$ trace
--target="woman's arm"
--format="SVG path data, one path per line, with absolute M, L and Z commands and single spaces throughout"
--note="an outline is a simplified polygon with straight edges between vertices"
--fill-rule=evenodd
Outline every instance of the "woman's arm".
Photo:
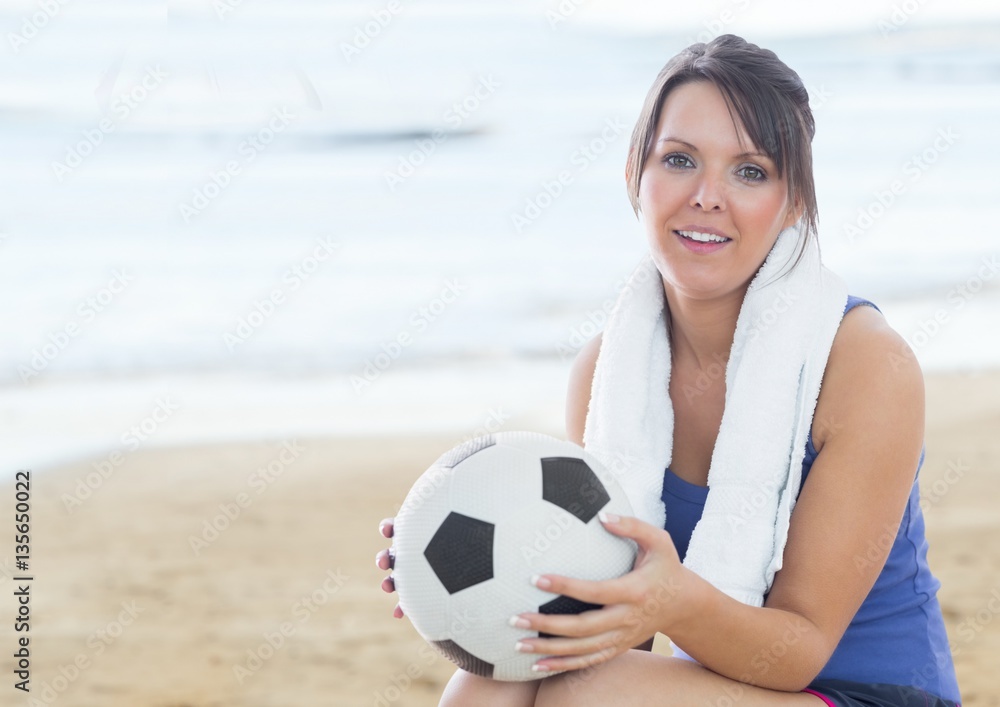
M 798 690 L 808 684 L 824 666 L 880 572 L 897 531 L 913 481 L 923 439 L 924 410 L 922 373 L 903 339 L 871 308 L 860 306 L 844 317 L 831 351 L 814 420 L 814 438 L 819 452 L 792 516 L 783 569 L 776 576 L 764 608 L 749 607 L 726 596 L 669 557 L 673 549 L 665 532 L 626 518 L 614 532 L 647 540 L 652 547 L 643 569 L 609 582 L 584 582 L 559 578 L 551 589 L 594 603 L 633 605 L 626 621 L 624 611 L 591 612 L 577 617 L 538 617 L 539 630 L 581 638 L 552 640 L 547 647 L 574 658 L 545 660 L 558 670 L 608 658 L 634 639 L 635 631 L 662 632 L 703 665 L 727 677 L 773 689 Z M 673 587 L 666 601 L 642 604 L 656 585 Z M 581 352 L 577 368 L 587 370 L 587 349 Z M 579 424 L 579 412 L 567 414 L 568 424 Z
M 921 369 L 904 341 L 872 307 L 858 307 L 845 316 L 831 351 L 813 424 L 819 453 L 794 509 L 782 569 L 776 576 L 764 609 L 747 608 L 715 592 L 703 591 L 697 612 L 668 631 L 674 641 L 693 657 L 717 672 L 754 684 L 788 690 L 802 689 L 822 669 L 881 571 L 898 530 L 915 475 L 923 441 L 924 423 L 924 390 Z
M 592 384 L 601 342 L 603 335 L 599 334 L 584 345 L 578 353 L 571 370 L 567 392 L 566 423 L 567 437 L 571 441 L 583 447 L 584 426 L 589 406 Z

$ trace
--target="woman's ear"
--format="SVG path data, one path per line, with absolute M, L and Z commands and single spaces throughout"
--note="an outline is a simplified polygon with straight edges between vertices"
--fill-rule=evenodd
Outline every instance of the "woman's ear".
M 804 209 L 801 199 L 796 199 L 794 203 L 788 208 L 784 222 L 781 231 L 798 223 L 803 213 Z

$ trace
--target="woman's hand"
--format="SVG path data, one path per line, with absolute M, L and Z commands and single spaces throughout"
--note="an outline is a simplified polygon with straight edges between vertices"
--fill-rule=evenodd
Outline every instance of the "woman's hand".
M 386 570 L 392 569 L 394 565 L 394 555 L 391 548 L 379 552 L 376 556 L 376 564 L 379 569 Z M 382 519 L 379 525 L 379 530 L 383 537 L 388 538 L 393 538 L 394 522 L 393 518 Z M 381 584 L 382 590 L 388 593 L 394 592 L 395 588 L 392 576 L 390 575 L 383 580 Z M 393 615 L 396 618 L 403 618 L 403 613 L 398 603 L 394 608 Z
M 682 566 L 672 540 L 666 531 L 635 518 L 601 514 L 602 523 L 607 530 L 618 536 L 632 539 L 639 545 L 639 551 L 632 571 L 616 579 L 601 581 L 588 581 L 553 575 L 543 575 L 533 578 L 535 586 L 553 594 L 569 596 L 585 602 L 603 605 L 602 609 L 567 615 L 548 615 L 537 613 L 524 613 L 512 618 L 511 623 L 518 627 L 555 635 L 559 638 L 528 638 L 518 642 L 518 651 L 550 655 L 535 664 L 534 669 L 539 672 L 573 670 L 602 663 L 648 640 L 659 631 L 666 632 L 670 625 L 684 614 L 681 607 L 688 570 Z

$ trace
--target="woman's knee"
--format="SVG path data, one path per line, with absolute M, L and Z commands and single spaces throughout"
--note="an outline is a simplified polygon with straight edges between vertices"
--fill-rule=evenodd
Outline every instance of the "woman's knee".
M 681 698 L 663 704 L 689 704 L 683 700 L 688 690 L 681 688 L 686 678 L 695 677 L 686 673 L 704 670 L 688 662 L 653 654 L 643 650 L 630 650 L 609 661 L 584 669 L 562 673 L 548 678 L 542 682 L 537 693 L 536 704 L 542 707 L 553 707 L 563 705 L 604 705 L 613 703 L 623 695 L 631 695 L 638 705 L 653 692 L 667 699 L 666 690 L 658 689 L 667 684 L 674 688 L 674 697 Z
M 549 677 L 540 683 L 536 695 L 536 704 L 546 706 L 577 704 L 585 702 L 585 697 L 594 696 L 595 692 L 602 693 L 607 682 L 618 682 L 610 673 L 617 673 L 619 666 L 618 659 L 589 668 L 566 672 Z
M 590 668 L 568 672 L 545 679 L 538 689 L 535 704 L 541 707 L 552 707 L 619 704 L 624 698 L 626 704 L 653 704 L 684 707 L 695 704 L 721 705 L 737 703 L 743 707 L 774 707 L 796 705 L 811 707 L 816 698 L 809 694 L 774 691 L 747 685 L 715 673 L 691 661 L 635 650 L 630 650 L 609 661 Z
M 448 682 L 438 707 L 466 707 L 470 705 L 487 705 L 501 707 L 533 707 L 540 682 L 501 682 L 480 677 L 462 670 L 457 670 Z

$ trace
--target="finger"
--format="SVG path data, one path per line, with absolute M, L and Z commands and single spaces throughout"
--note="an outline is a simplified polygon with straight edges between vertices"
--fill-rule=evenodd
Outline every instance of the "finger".
M 393 614 L 395 618 L 399 619 L 403 618 L 404 614 L 399 604 L 397 604 L 394 609 Z
M 521 653 L 535 653 L 547 656 L 579 656 L 592 654 L 609 649 L 615 649 L 626 644 L 624 633 L 618 630 L 606 632 L 581 638 L 544 638 L 522 639 L 516 643 L 515 649 Z
M 669 534 L 664 529 L 645 522 L 638 518 L 627 516 L 620 516 L 610 513 L 600 512 L 598 516 L 604 528 L 613 534 L 634 540 L 643 549 L 652 549 L 670 539 Z
M 638 599 L 628 580 L 628 575 L 614 579 L 593 581 L 574 578 L 557 575 L 537 575 L 530 580 L 536 587 L 550 593 L 568 596 L 589 603 L 603 605 L 628 603 Z
M 605 663 L 625 650 L 620 648 L 606 648 L 597 652 L 584 655 L 546 658 L 537 662 L 532 666 L 532 670 L 544 675 L 550 673 L 584 669 Z
M 392 576 L 384 578 L 381 584 L 381 588 L 384 592 L 389 593 L 393 593 L 395 590 L 394 580 Z
M 393 549 L 389 548 L 390 549 L 383 550 L 377 553 L 375 560 L 377 567 L 382 570 L 389 570 L 394 567 L 395 553 Z
M 610 631 L 623 625 L 629 615 L 629 607 L 622 605 L 611 605 L 600 609 L 585 611 L 578 614 L 557 614 L 523 613 L 511 618 L 511 622 L 516 628 L 563 637 L 587 637 Z
M 379 530 L 382 535 L 387 538 L 392 538 L 394 531 L 394 518 L 384 518 L 379 525 Z

